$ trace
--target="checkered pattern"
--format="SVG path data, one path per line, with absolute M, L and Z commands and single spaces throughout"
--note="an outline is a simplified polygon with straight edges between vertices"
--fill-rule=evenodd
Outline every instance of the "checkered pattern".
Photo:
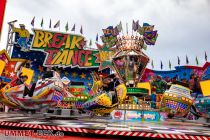
M 40 80 L 36 83 L 36 87 L 37 87 L 47 84 L 47 83 L 53 81 L 51 79 L 47 78 L 46 79 Z
M 12 114 L 0 114 L 0 126 L 6 126 L 13 127 L 17 129 L 17 127 L 23 128 L 38 129 L 42 129 L 60 131 L 68 132 L 87 133 L 103 135 L 118 135 L 122 136 L 143 137 L 159 138 L 178 139 L 185 139 L 206 140 L 210 140 L 210 128 L 206 127 L 202 127 L 197 125 L 193 125 L 187 122 L 184 126 L 180 124 L 173 125 L 152 123 L 136 123 L 129 122 L 131 123 L 125 122 L 103 122 L 95 120 L 96 121 L 89 119 L 89 121 L 81 120 L 47 120 L 43 118 L 34 116 L 35 117 L 26 117 L 22 115 Z

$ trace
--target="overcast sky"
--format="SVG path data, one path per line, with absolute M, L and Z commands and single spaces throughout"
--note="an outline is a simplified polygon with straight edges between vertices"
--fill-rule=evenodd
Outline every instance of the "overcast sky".
M 139 20 L 141 24 L 147 22 L 155 25 L 155 27 L 158 31 L 159 35 L 155 46 L 149 46 L 145 53 L 154 61 L 155 69 L 160 70 L 160 62 L 162 59 L 165 70 L 169 69 L 168 62 L 171 59 L 172 66 L 177 65 L 177 56 L 179 56 L 181 60 L 181 64 L 184 65 L 186 56 L 187 54 L 191 65 L 195 65 L 195 57 L 198 56 L 201 67 L 204 63 L 204 52 L 206 51 L 209 57 L 208 60 L 210 60 L 210 0 L 7 0 L 7 5 L 6 9 L 2 35 L 0 45 L 0 50 L 6 47 L 7 34 L 8 28 L 7 22 L 17 19 L 16 27 L 20 23 L 24 23 L 29 30 L 31 27 L 30 22 L 34 16 L 36 17 L 35 22 L 35 27 L 40 29 L 40 24 L 42 17 L 44 20 L 44 29 L 48 29 L 50 17 L 53 25 L 59 20 L 61 20 L 61 31 L 65 31 L 65 25 L 68 20 L 70 30 L 74 23 L 76 23 L 76 33 L 79 33 L 80 26 L 82 25 L 84 34 L 87 40 L 95 40 L 96 34 L 102 35 L 102 28 L 105 28 L 110 25 L 117 25 L 121 20 L 125 29 L 126 21 L 128 24 L 131 32 L 131 26 L 132 20 Z M 149 63 L 148 67 L 151 67 Z

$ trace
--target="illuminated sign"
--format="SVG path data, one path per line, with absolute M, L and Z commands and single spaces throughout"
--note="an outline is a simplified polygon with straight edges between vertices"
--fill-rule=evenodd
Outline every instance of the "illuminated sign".
M 70 90 L 69 88 L 70 92 L 77 93 L 84 92 L 85 88 L 70 88 Z
M 128 89 L 127 87 L 127 92 L 130 93 L 148 93 L 148 89 L 140 88 L 133 88 L 129 87 Z
M 124 110 L 113 110 L 111 113 L 112 119 L 115 120 L 124 120 L 124 116 L 125 112 Z
M 137 120 L 135 121 L 139 120 L 137 121 L 142 121 L 142 112 L 140 111 L 126 111 L 126 120 L 130 121 Z
M 85 38 L 83 36 L 72 34 L 62 33 L 58 32 L 48 31 L 38 29 L 34 29 L 34 33 L 33 41 L 31 46 L 31 50 L 36 50 L 45 52 L 47 55 L 44 62 L 43 66 L 53 66 L 70 67 L 68 66 L 75 67 L 97 67 L 100 65 L 97 63 L 95 63 L 96 58 L 95 54 L 99 52 L 97 51 L 89 50 L 85 50 L 84 47 L 86 44 Z
M 143 118 L 144 116 L 144 121 L 157 121 L 160 119 L 160 115 L 159 112 L 153 111 L 144 111 Z
M 117 111 L 115 112 L 114 113 L 114 117 L 115 119 L 119 119 L 124 116 L 123 115 L 122 111 Z
M 144 118 L 147 119 L 149 119 L 154 120 L 155 118 L 155 114 L 144 114 Z
M 132 110 L 114 110 L 111 114 L 113 120 L 119 120 L 134 121 L 158 121 L 160 120 L 160 116 L 159 112 L 153 111 L 148 111 Z

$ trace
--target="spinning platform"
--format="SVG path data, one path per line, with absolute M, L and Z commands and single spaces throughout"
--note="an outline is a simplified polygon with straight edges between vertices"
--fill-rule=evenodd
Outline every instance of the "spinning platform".
M 3 128 L 17 130 L 21 129 L 22 130 L 48 130 L 59 131 L 72 134 L 78 135 L 103 135 L 102 137 L 107 135 L 115 137 L 119 136 L 120 137 L 139 137 L 152 138 L 175 139 L 179 139 L 210 140 L 210 127 L 205 127 L 201 124 L 196 123 L 180 122 L 174 120 L 172 121 L 154 123 L 150 122 L 151 123 L 145 122 L 115 122 L 111 120 L 99 119 L 93 119 L 71 120 L 51 119 L 43 117 L 37 115 L 31 116 L 25 116 L 21 114 L 6 114 L 0 113 L 0 127 Z

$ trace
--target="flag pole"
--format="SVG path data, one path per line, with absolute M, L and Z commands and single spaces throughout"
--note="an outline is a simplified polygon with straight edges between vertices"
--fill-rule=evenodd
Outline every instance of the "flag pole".
M 133 35 L 133 28 L 134 24 L 133 26 L 134 22 L 134 21 L 133 19 L 132 28 L 132 37 Z
M 121 30 L 123 36 L 124 36 L 123 27 L 122 27 L 122 22 L 120 20 L 120 23 L 122 28 L 122 32 Z
M 128 23 L 126 23 L 126 32 L 128 36 Z

